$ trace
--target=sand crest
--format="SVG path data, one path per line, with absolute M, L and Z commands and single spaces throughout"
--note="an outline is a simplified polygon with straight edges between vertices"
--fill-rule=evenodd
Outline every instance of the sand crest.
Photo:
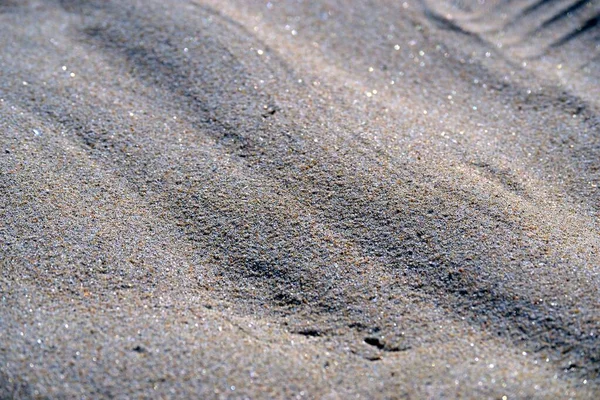
M 5 398 L 541 398 L 597 398 L 600 384 L 600 245 L 598 219 L 600 208 L 600 92 L 599 1 L 276 0 L 89 0 L 0 0 L 0 397 Z

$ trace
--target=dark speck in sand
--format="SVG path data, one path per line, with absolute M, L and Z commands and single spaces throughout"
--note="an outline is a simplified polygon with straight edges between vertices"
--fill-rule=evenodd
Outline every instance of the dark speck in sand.
M 146 351 L 146 349 L 139 345 L 135 346 L 132 350 L 135 352 L 140 353 L 145 353 Z

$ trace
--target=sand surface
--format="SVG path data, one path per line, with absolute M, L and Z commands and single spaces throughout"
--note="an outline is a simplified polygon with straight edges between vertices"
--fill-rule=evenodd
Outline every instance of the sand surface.
M 267 0 L 0 0 L 0 398 L 278 398 L 371 399 L 478 398 L 598 398 L 600 391 L 600 28 L 600 1 Z

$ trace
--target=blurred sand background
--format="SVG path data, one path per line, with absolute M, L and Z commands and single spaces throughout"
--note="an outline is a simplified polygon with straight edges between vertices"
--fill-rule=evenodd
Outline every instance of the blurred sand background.
M 598 221 L 600 206 L 600 1 L 266 0 L 0 0 L 0 398 L 491 398 L 598 398 L 600 381 L 600 246 Z

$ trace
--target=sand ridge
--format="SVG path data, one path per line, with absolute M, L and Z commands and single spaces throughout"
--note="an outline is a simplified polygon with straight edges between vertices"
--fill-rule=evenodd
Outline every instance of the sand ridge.
M 390 398 L 530 398 L 594 398 L 598 389 L 598 132 L 597 73 L 592 55 L 598 51 L 586 23 L 596 15 L 595 1 L 576 9 L 579 22 L 557 18 L 564 2 L 550 2 L 533 11 L 505 9 L 504 1 L 459 8 L 456 2 L 335 1 L 37 1 L 1 2 L 0 158 L 1 222 L 0 394 L 10 397 Z M 535 18 L 558 23 L 556 43 L 537 47 L 518 23 Z M 491 31 L 480 28 L 507 11 L 524 14 Z

